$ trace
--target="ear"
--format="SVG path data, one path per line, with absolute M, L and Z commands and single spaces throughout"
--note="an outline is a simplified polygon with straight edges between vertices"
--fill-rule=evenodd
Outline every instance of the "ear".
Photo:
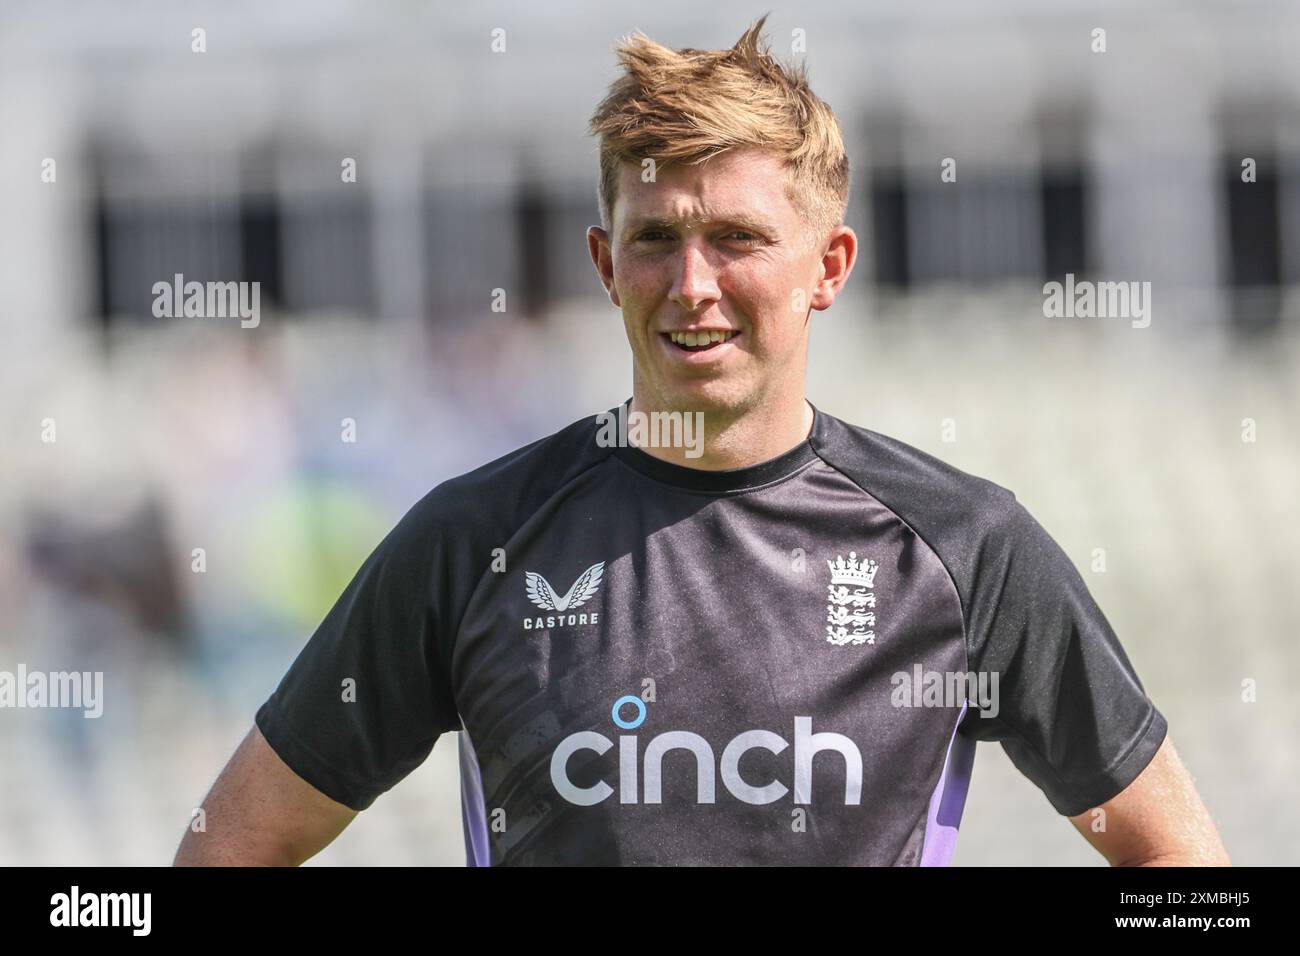
M 612 258 L 608 232 L 601 227 L 592 225 L 587 232 L 587 241 L 590 255 L 602 283 L 613 305 L 621 308 L 614 280 Z
M 826 250 L 820 261 L 821 274 L 813 289 L 810 304 L 812 309 L 823 310 L 829 308 L 848 279 L 856 260 L 858 249 L 858 241 L 854 232 L 850 227 L 841 225 L 834 228 L 828 236 Z

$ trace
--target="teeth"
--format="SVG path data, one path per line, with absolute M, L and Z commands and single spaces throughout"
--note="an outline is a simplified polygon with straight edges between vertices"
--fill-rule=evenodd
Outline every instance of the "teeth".
M 674 343 L 690 347 L 727 341 L 735 335 L 734 331 L 711 330 L 698 332 L 670 332 L 670 338 Z

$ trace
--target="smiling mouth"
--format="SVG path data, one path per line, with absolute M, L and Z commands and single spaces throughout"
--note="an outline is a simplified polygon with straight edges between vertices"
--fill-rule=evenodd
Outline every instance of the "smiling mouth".
M 704 352 L 715 348 L 721 344 L 735 339 L 741 333 L 735 330 L 710 330 L 695 332 L 675 332 L 659 333 L 676 348 L 686 352 Z

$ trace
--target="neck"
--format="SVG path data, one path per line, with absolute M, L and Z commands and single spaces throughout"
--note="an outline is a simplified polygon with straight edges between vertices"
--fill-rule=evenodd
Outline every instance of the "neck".
M 726 470 L 746 467 L 767 461 L 789 451 L 809 437 L 814 419 L 813 409 L 800 394 L 790 401 L 762 403 L 754 409 L 730 416 L 708 411 L 701 414 L 683 411 L 683 433 L 691 440 L 681 443 L 638 442 L 633 430 L 629 427 L 629 442 L 647 454 L 676 465 L 704 470 Z M 643 413 L 648 417 L 652 412 L 666 410 L 648 407 L 635 392 L 629 411 Z M 702 423 L 702 436 L 696 429 L 696 422 Z

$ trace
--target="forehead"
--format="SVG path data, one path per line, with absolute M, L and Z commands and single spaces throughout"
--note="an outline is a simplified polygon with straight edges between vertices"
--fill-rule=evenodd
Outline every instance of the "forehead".
M 782 159 L 773 152 L 747 148 L 718 154 L 699 164 L 675 163 L 657 168 L 654 182 L 643 182 L 641 166 L 631 163 L 622 164 L 613 214 L 615 225 L 642 219 L 671 221 L 760 220 L 780 225 L 791 223 L 797 214 L 787 195 L 788 174 Z

